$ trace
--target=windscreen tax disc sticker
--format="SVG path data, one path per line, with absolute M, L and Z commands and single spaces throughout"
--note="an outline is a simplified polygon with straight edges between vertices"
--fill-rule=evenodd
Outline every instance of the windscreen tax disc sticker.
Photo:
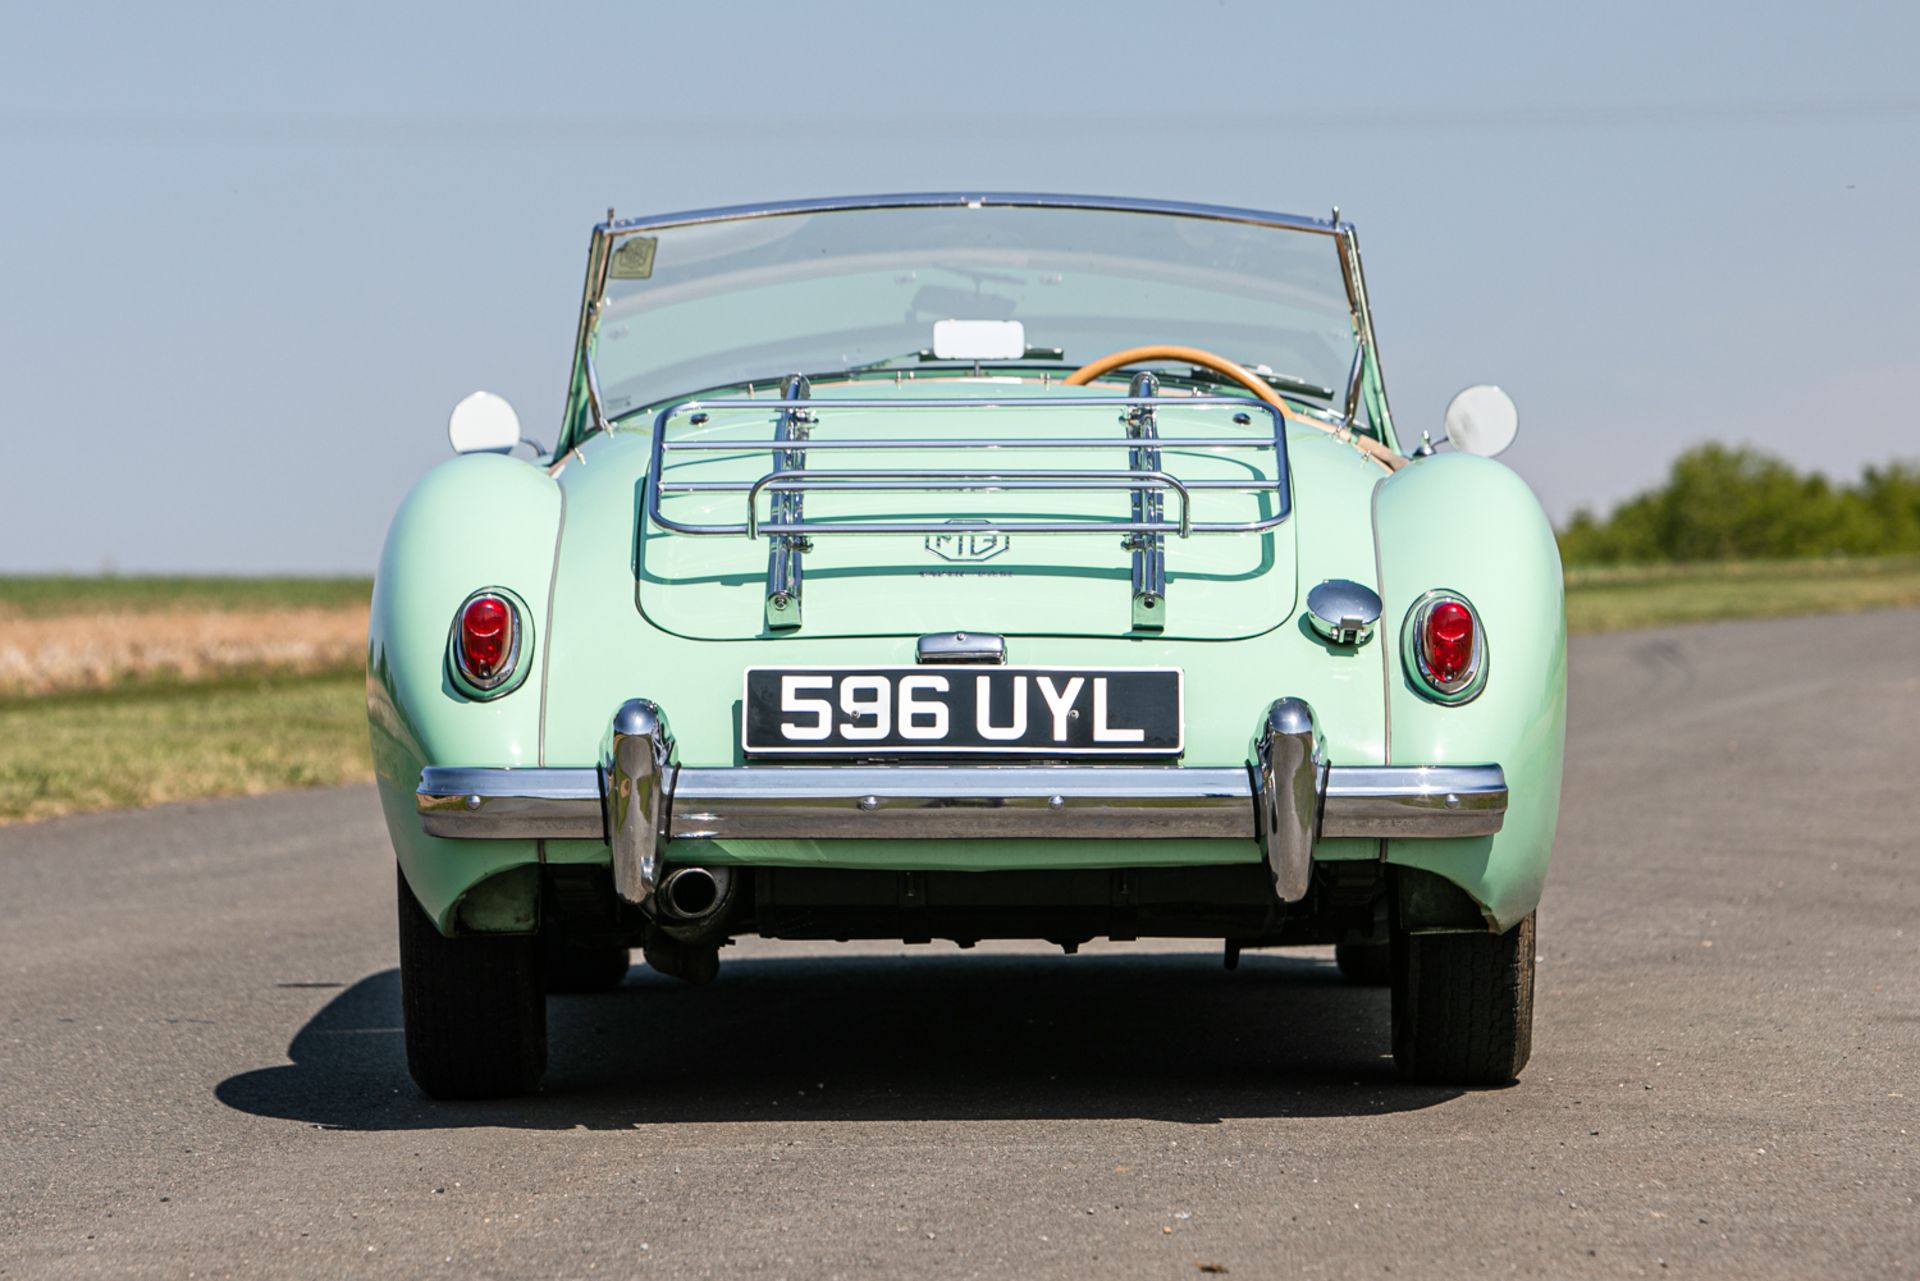
M 636 236 L 623 240 L 613 253 L 610 264 L 610 277 L 617 279 L 650 279 L 654 265 L 658 237 Z

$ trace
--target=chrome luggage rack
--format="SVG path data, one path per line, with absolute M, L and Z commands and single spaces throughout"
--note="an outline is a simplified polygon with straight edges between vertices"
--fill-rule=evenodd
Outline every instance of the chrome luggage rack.
M 1282 524 L 1290 510 L 1284 417 L 1276 407 L 1247 396 L 1191 396 L 1176 401 L 1180 408 L 1217 408 L 1268 415 L 1270 434 L 1161 436 L 1156 412 L 1158 385 L 1154 374 L 1139 373 L 1125 396 L 812 399 L 808 380 L 797 374 L 784 379 L 778 399 L 732 398 L 680 402 L 661 411 L 655 418 L 646 515 L 657 527 L 676 533 L 770 539 L 764 621 L 770 630 L 800 627 L 804 555 L 820 535 L 952 535 L 955 519 L 965 520 L 968 534 L 1120 534 L 1132 558 L 1132 626 L 1143 632 L 1165 628 L 1166 536 L 1260 533 Z M 816 436 L 822 408 L 834 411 L 981 410 L 1003 409 L 1117 410 L 1126 434 L 1109 437 L 957 437 L 825 438 Z M 1126 493 L 1132 504 L 1127 516 L 1062 519 L 1004 518 L 949 511 L 908 519 L 807 519 L 807 495 L 889 492 L 972 493 L 1009 491 Z M 958 468 L 809 468 L 809 453 L 1037 450 L 1097 451 L 1127 449 L 1126 469 L 1034 469 L 992 465 Z M 672 479 L 664 471 L 672 456 L 738 454 L 755 448 L 751 439 L 669 439 L 677 419 L 704 427 L 717 412 L 773 413 L 770 469 L 754 480 L 701 481 Z M 1271 451 L 1273 475 L 1256 479 L 1183 479 L 1163 469 L 1163 451 Z M 1246 522 L 1195 519 L 1194 495 L 1212 491 L 1273 494 L 1272 514 Z M 740 494 L 746 503 L 738 523 L 697 523 L 673 519 L 662 510 L 663 498 L 698 494 Z M 759 514 L 762 493 L 768 498 L 767 514 Z

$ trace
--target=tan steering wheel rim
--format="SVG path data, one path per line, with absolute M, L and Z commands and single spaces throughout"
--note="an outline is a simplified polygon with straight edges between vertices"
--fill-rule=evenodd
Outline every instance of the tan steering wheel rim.
M 1339 434 L 1335 429 L 1300 414 L 1285 403 L 1270 385 L 1234 361 L 1203 349 L 1182 345 L 1156 344 L 1136 347 L 1114 352 L 1081 366 L 1064 380 L 1067 385 L 1082 386 L 1116 369 L 1132 364 L 1153 361 L 1175 361 L 1207 368 L 1233 380 L 1263 402 L 1274 408 L 1287 421 L 1314 427 L 1332 434 Z M 1369 436 L 1350 436 L 1351 443 L 1390 470 L 1396 470 L 1410 461 Z

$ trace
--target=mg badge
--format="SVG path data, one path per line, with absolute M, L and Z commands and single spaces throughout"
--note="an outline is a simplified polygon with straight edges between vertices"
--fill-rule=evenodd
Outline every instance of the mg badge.
M 925 541 L 926 550 L 942 560 L 953 562 L 984 562 L 998 556 L 1010 548 L 1010 537 L 1005 534 L 959 528 L 955 532 L 928 536 Z M 954 521 L 949 523 L 963 527 L 970 522 Z

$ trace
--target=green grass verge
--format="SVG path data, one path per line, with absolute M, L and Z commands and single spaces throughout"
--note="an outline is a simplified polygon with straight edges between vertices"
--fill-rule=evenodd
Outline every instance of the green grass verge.
M 360 577 L 80 576 L 68 575 L 0 576 L 0 617 L 45 617 L 65 614 L 181 610 L 248 610 L 365 605 L 371 596 L 372 580 Z
M 0 701 L 0 823 L 92 810 L 355 781 L 371 776 L 362 672 L 351 671 L 97 691 Z
M 370 777 L 362 673 L 356 668 L 313 675 L 266 674 L 198 683 L 154 680 L 103 690 L 0 701 L 0 823 L 80 811 L 352 781 Z M 1593 632 L 1745 617 L 1842 612 L 1920 604 L 1920 556 L 1850 560 L 1576 569 L 1568 573 L 1568 618 L 1573 632 Z M 78 599 L 113 609 L 174 607 L 191 598 L 196 607 L 261 608 L 274 604 L 331 604 L 365 599 L 365 580 L 37 579 L 0 579 L 0 601 L 31 599 L 43 614 L 75 613 Z
M 1567 574 L 1567 614 L 1570 631 L 1587 633 L 1729 619 L 1847 612 L 1920 605 L 1920 556 L 1887 557 L 1570 569 Z

